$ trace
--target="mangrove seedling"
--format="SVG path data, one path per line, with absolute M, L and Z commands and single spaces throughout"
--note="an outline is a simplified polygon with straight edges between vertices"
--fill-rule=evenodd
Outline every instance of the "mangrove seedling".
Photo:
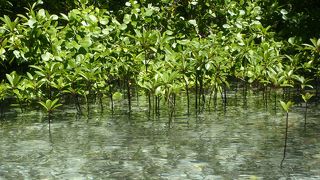
M 306 120 L 307 114 L 308 102 L 313 96 L 313 94 L 307 93 L 303 94 L 301 94 L 303 101 L 304 99 L 305 105 L 304 120 L 305 120 L 304 127 L 306 130 L 306 124 L 307 124 Z
M 288 133 L 288 123 L 289 111 L 293 104 L 293 102 L 289 101 L 286 103 L 280 100 L 280 103 L 283 109 L 286 113 L 286 122 L 285 137 L 284 150 L 283 154 L 283 158 L 281 162 L 280 166 L 282 169 L 283 162 L 286 156 L 287 143 Z
M 20 86 L 21 78 L 23 78 L 14 71 L 12 73 L 8 74 L 6 74 L 7 79 L 9 83 L 7 86 L 7 88 L 11 90 L 17 99 L 18 102 L 21 110 L 22 113 L 23 111 L 21 99 L 21 95 L 22 96 L 20 92 L 21 87 Z
M 122 99 L 123 95 L 122 93 L 117 91 L 118 92 L 116 92 L 112 94 L 111 107 L 113 113 L 114 107 L 114 101 L 120 101 Z
M 4 110 L 3 112 L 4 105 L 3 107 L 3 102 L 5 99 L 7 95 L 7 88 L 3 82 L 1 82 L 0 85 L 0 117 L 4 116 L 3 115 Z
M 51 119 L 51 115 L 53 111 L 57 108 L 63 104 L 59 104 L 58 102 L 59 100 L 58 98 L 54 100 L 53 101 L 49 99 L 44 102 L 45 101 L 40 101 L 39 103 L 45 110 L 47 112 L 49 125 L 50 125 Z

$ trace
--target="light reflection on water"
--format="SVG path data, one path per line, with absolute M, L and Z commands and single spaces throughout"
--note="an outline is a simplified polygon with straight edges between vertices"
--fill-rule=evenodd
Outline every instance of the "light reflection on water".
M 97 104 L 89 118 L 83 117 L 77 118 L 72 106 L 65 106 L 62 111 L 57 112 L 49 132 L 45 117 L 40 111 L 32 111 L 14 116 L 12 112 L 7 114 L 5 118 L 10 120 L 2 121 L 0 129 L 0 179 L 251 179 L 259 178 L 272 179 L 284 179 L 288 178 L 297 179 L 320 179 L 320 126 L 318 109 L 315 105 L 309 111 L 307 132 L 303 128 L 303 107 L 296 106 L 290 116 L 290 125 L 287 157 L 283 169 L 279 167 L 283 151 L 284 115 L 280 109 L 264 108 L 262 103 L 258 103 L 256 98 L 251 98 L 245 111 L 239 101 L 237 106 L 231 104 L 224 113 L 220 105 L 217 111 L 206 112 L 198 115 L 193 114 L 187 117 L 182 107 L 178 107 L 173 123 L 169 126 L 166 110 L 161 110 L 161 117 L 153 116 L 148 118 L 146 106 L 134 107 L 130 117 L 119 104 L 113 116 L 108 109 L 101 115 Z

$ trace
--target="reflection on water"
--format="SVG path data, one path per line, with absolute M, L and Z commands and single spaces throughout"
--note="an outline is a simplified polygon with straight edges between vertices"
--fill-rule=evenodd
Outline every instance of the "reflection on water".
M 139 106 L 133 107 L 133 111 L 130 116 L 126 113 L 126 107 L 118 104 L 114 114 L 106 110 L 101 115 L 97 104 L 89 118 L 83 117 L 77 118 L 72 106 L 67 106 L 57 113 L 49 131 L 46 118 L 40 111 L 33 111 L 15 116 L 14 111 L 8 112 L 0 127 L 0 179 L 162 179 L 258 179 L 262 178 L 271 179 L 287 178 L 300 179 L 320 178 L 320 127 L 318 107 L 313 106 L 308 115 L 308 129 L 304 132 L 303 125 L 303 107 L 296 106 L 290 116 L 290 125 L 287 157 L 283 169 L 279 167 L 283 151 L 284 115 L 279 108 L 276 112 L 272 107 L 266 108 L 259 102 L 259 98 L 254 97 L 249 100 L 246 110 L 241 106 L 242 101 L 237 102 L 230 98 L 226 113 L 219 106 L 216 111 L 212 110 L 198 115 L 193 114 L 187 117 L 183 108 L 179 106 L 173 122 L 169 127 L 166 110 L 162 110 L 160 117 L 155 116 L 149 117 L 143 100 Z

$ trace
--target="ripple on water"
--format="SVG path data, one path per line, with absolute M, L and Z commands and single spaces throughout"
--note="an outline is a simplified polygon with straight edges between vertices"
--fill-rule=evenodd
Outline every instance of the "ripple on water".
M 0 133 L 0 179 L 171 179 L 264 179 L 320 179 L 320 145 L 319 138 L 320 134 L 319 115 L 317 110 L 310 109 L 307 132 L 303 131 L 302 109 L 297 108 L 290 115 L 291 124 L 289 133 L 288 152 L 283 169 L 279 168 L 283 150 L 284 114 L 258 105 L 253 101 L 260 100 L 252 98 L 249 102 L 246 110 L 241 106 L 228 106 L 226 112 L 220 110 L 209 112 L 202 113 L 197 116 L 193 114 L 187 116 L 183 110 L 177 112 L 172 124 L 168 124 L 167 110 L 161 110 L 161 116 L 148 117 L 146 110 L 134 111 L 129 117 L 125 107 L 118 106 L 113 115 L 107 110 L 103 117 L 99 115 L 99 110 L 93 111 L 91 116 L 79 118 L 75 117 L 75 110 L 67 106 L 65 111 L 57 111 L 49 133 L 47 122 L 42 113 L 34 112 L 19 116 L 8 114 L 16 121 L 1 124 Z M 231 103 L 233 97 L 229 97 Z

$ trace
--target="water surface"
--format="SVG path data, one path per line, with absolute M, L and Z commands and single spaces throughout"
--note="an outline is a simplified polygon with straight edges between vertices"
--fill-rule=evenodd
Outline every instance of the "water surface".
M 62 110 L 57 111 L 49 130 L 46 116 L 40 111 L 31 111 L 21 114 L 17 108 L 7 112 L 1 121 L 0 132 L 0 179 L 171 179 L 275 179 L 320 179 L 320 135 L 319 106 L 312 105 L 308 115 L 308 127 L 306 132 L 303 127 L 303 106 L 296 105 L 289 116 L 290 123 L 287 158 L 284 162 L 284 168 L 279 168 L 283 153 L 284 124 L 285 118 L 284 113 L 279 109 L 264 106 L 260 97 L 252 97 L 248 100 L 247 107 L 232 96 L 225 112 L 220 104 L 216 110 L 207 111 L 203 113 L 187 115 L 184 107 L 185 99 L 179 100 L 176 114 L 171 124 L 168 123 L 168 118 L 165 108 L 161 111 L 160 116 L 149 116 L 144 100 L 139 100 L 139 106 L 134 102 L 133 111 L 129 116 L 126 111 L 127 107 L 119 102 L 113 115 L 107 107 L 102 114 L 98 105 L 92 107 L 92 111 L 89 116 L 77 117 L 73 106 L 63 106 Z

